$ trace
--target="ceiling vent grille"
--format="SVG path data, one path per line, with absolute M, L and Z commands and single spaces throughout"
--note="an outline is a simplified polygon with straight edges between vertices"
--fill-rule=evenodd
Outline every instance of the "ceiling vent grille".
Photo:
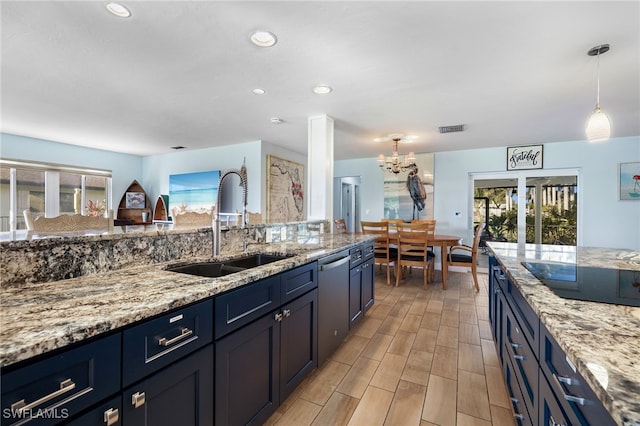
M 464 123 L 459 125 L 445 126 L 439 127 L 439 131 L 440 133 L 444 133 L 459 132 L 464 131 Z

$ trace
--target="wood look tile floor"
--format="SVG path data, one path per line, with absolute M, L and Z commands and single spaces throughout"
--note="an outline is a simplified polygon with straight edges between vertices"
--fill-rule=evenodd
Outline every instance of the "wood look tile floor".
M 488 315 L 487 274 L 479 274 L 480 292 L 475 293 L 471 273 L 450 272 L 448 290 L 441 290 L 440 271 L 436 271 L 436 282 L 430 284 L 425 292 L 422 286 L 422 271 L 417 269 L 396 287 L 386 286 L 386 271 L 375 267 L 375 304 L 359 324 L 350 331 L 341 347 L 300 385 L 265 424 L 279 426 L 336 425 L 465 426 L 505 426 L 516 425 L 491 334 Z

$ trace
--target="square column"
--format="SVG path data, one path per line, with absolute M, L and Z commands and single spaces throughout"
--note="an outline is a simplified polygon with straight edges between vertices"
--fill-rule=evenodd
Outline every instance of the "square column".
M 308 117 L 308 157 L 307 188 L 307 204 L 308 220 L 321 220 L 326 219 L 332 222 L 333 204 L 333 192 L 334 140 L 334 120 L 326 115 Z

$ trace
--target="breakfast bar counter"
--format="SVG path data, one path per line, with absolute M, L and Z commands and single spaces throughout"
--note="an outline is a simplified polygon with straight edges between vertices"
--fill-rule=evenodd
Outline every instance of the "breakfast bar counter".
M 640 299 L 640 252 L 622 249 L 596 248 L 490 242 L 488 246 L 508 278 L 520 292 L 540 320 L 540 328 L 544 327 L 565 353 L 569 365 L 573 364 L 602 403 L 616 423 L 622 425 L 640 425 L 640 307 L 571 299 L 558 296 L 523 266 L 522 262 L 553 263 L 611 269 L 631 276 L 624 281 L 620 280 L 618 293 L 625 293 L 627 297 Z M 629 304 L 637 304 L 638 300 L 634 299 Z M 541 349 L 540 358 L 544 357 Z

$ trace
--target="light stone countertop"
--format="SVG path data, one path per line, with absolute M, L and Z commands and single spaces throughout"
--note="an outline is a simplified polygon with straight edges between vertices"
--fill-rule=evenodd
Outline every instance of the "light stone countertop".
M 627 269 L 640 272 L 640 253 L 633 250 L 561 246 L 489 242 L 488 246 L 505 269 L 509 278 L 518 288 L 546 328 L 565 352 L 617 423 L 621 425 L 640 425 L 640 308 L 627 306 L 567 299 L 558 297 L 523 266 L 520 262 L 555 262 L 614 269 Z
M 224 260 L 258 252 L 290 254 L 295 256 L 280 261 L 218 278 L 207 278 L 167 271 L 167 267 L 188 263 L 213 260 L 211 257 L 159 263 L 71 279 L 14 287 L 2 288 L 0 292 L 0 366 L 5 367 L 33 357 L 101 334 L 244 285 L 269 276 L 304 264 L 373 239 L 373 236 L 324 234 L 311 242 L 300 244 L 292 242 L 252 245 L 247 253 L 229 253 L 214 260 Z

